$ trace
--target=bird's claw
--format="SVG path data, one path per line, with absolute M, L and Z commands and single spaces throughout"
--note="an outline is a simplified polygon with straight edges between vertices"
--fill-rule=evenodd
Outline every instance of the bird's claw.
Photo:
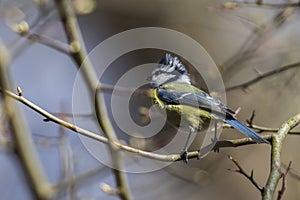
M 187 164 L 188 162 L 188 155 L 187 151 L 183 151 L 180 155 L 182 160 L 183 160 L 183 162 Z
M 200 150 L 197 155 L 197 159 L 198 161 L 201 157 L 200 154 Z

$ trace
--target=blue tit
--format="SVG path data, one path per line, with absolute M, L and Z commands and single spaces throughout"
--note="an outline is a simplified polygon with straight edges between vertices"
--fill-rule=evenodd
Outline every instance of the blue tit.
M 166 109 L 168 117 L 167 118 L 172 124 L 179 126 L 180 122 L 187 123 L 189 128 L 189 134 L 182 153 L 181 156 L 184 162 L 188 162 L 187 149 L 188 143 L 191 135 L 197 132 L 197 130 L 203 130 L 207 129 L 211 120 L 214 120 L 216 123 L 220 121 L 224 122 L 230 125 L 253 140 L 258 143 L 270 143 L 244 124 L 238 121 L 234 116 L 235 112 L 231 110 L 218 99 L 215 98 L 191 84 L 190 77 L 186 68 L 177 57 L 174 57 L 167 53 L 158 63 L 158 67 L 154 70 L 149 78 L 151 82 L 150 84 L 153 91 L 153 96 L 155 101 L 161 108 Z M 173 116 L 177 115 L 177 117 Z

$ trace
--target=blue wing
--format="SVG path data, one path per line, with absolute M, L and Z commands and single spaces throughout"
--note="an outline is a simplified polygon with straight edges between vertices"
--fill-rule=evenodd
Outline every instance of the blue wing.
M 158 98 L 168 104 L 182 105 L 186 105 L 194 107 L 205 110 L 212 113 L 220 119 L 231 125 L 233 127 L 252 139 L 258 143 L 270 143 L 255 132 L 242 123 L 235 119 L 233 115 L 235 112 L 229 109 L 219 100 L 210 96 L 210 95 L 199 89 L 189 84 L 176 83 L 174 84 L 168 84 L 164 85 L 157 89 L 157 94 Z

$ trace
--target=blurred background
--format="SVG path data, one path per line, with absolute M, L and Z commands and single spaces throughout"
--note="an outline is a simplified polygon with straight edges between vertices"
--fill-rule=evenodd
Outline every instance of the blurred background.
M 250 80 L 260 75 L 292 63 L 300 62 L 300 39 L 299 8 L 294 1 L 263 1 L 264 5 L 257 5 L 253 3 L 229 3 L 225 1 L 209 1 L 131 0 L 126 1 L 114 0 L 73 0 L 72 5 L 77 12 L 80 28 L 88 51 L 92 51 L 99 43 L 120 32 L 140 27 L 163 27 L 184 33 L 203 46 L 218 67 L 227 88 Z M 44 109 L 73 123 L 72 114 L 73 88 L 77 73 L 77 68 L 68 56 L 54 49 L 29 40 L 17 33 L 22 24 L 29 27 L 30 32 L 64 42 L 66 37 L 56 9 L 55 3 L 50 0 L 0 0 L 0 38 L 9 51 L 11 58 L 11 69 L 15 87 L 20 86 L 25 97 Z M 270 159 L 270 147 L 266 145 L 250 145 L 236 148 L 224 148 L 217 152 L 212 152 L 201 160 L 190 160 L 188 164 L 177 162 L 157 171 L 145 173 L 128 173 L 128 183 L 134 199 L 260 199 L 260 193 L 246 178 L 239 174 L 228 170 L 237 168 L 226 156 L 231 155 L 250 173 L 254 169 L 254 179 L 263 186 L 268 178 Z M 118 196 L 110 195 L 101 189 L 104 183 L 114 187 L 114 178 L 110 168 L 100 163 L 86 148 L 78 135 L 53 123 L 43 121 L 43 117 L 24 106 L 20 105 L 25 113 L 42 164 L 49 180 L 54 185 L 78 176 L 83 177 L 69 186 L 61 186 L 59 199 L 118 199 Z M 300 112 L 300 68 L 295 67 L 266 78 L 244 89 L 240 88 L 226 92 L 228 106 L 234 110 L 241 107 L 238 117 L 243 123 L 250 118 L 252 111 L 256 111 L 254 123 L 261 126 L 278 128 L 286 120 Z M 0 199 L 33 199 L 23 170 L 14 151 L 5 144 L 10 140 L 9 128 L 5 126 L 5 119 L 0 115 L 2 121 L 0 149 Z M 114 85 L 122 74 L 138 65 L 157 62 L 166 52 L 156 49 L 142 49 L 125 54 L 112 63 L 106 71 L 101 81 L 107 84 Z M 300 138 L 296 135 L 289 135 L 285 140 L 282 155 L 283 167 L 292 161 L 292 170 L 288 178 L 284 199 L 298 199 L 300 195 L 300 160 L 298 155 Z M 139 139 L 135 140 L 123 134 L 121 130 L 115 127 L 120 138 L 126 143 L 149 150 L 153 150 L 167 142 L 175 130 L 166 125 L 163 132 L 147 140 Z M 146 108 L 150 106 L 152 102 L 142 97 L 132 98 L 130 110 L 135 123 L 143 125 L 148 123 Z M 97 131 L 94 118 L 88 110 L 78 116 L 87 129 Z M 227 128 L 222 134 L 221 139 L 243 137 L 239 132 Z M 205 89 L 207 85 L 201 85 L 199 75 L 191 73 L 194 83 Z M 196 151 L 198 144 L 196 139 L 190 148 Z M 110 116 L 110 95 L 106 94 Z M 188 68 L 192 70 L 192 66 L 187 63 Z

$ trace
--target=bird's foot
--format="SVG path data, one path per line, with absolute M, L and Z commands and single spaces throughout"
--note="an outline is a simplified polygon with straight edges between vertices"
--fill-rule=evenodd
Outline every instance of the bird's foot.
M 184 151 L 180 154 L 181 158 L 183 161 L 183 162 L 187 164 L 188 162 L 188 153 L 186 150 Z
M 197 156 L 197 160 L 199 160 L 201 158 L 200 153 L 200 149 Z

